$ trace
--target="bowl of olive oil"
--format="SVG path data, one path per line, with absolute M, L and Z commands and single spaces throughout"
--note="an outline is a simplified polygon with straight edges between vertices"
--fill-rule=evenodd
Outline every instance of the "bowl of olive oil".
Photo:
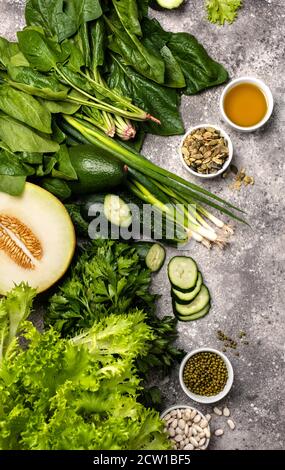
M 273 97 L 269 88 L 262 80 L 251 77 L 241 77 L 230 82 L 223 91 L 220 101 L 220 108 L 224 120 L 235 129 L 245 132 L 250 132 L 258 129 L 264 125 L 269 119 L 273 110 Z

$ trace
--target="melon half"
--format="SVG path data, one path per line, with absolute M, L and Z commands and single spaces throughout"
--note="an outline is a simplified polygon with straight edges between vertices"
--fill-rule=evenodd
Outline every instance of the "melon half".
M 75 234 L 73 225 L 68 213 L 62 203 L 54 196 L 47 191 L 31 183 L 26 183 L 23 194 L 18 198 L 4 193 L 0 193 L 0 294 L 6 294 L 16 284 L 23 282 L 27 283 L 41 292 L 53 285 L 66 271 L 73 257 L 75 246 Z

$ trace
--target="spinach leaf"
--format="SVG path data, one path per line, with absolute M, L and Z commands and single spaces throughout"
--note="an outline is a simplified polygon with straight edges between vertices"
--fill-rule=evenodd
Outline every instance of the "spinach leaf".
M 141 0 L 137 3 L 138 9 L 138 13 L 139 19 L 143 19 L 142 18 L 147 16 L 148 12 L 148 11 L 150 0 Z
M 89 39 L 89 34 L 88 27 L 87 23 L 83 23 L 80 27 L 75 37 L 75 43 L 77 47 L 81 52 L 83 59 L 83 65 L 87 66 L 88 68 L 91 64 L 91 55 Z
M 154 123 L 146 123 L 142 124 L 142 128 L 147 132 L 159 135 L 170 135 L 183 134 L 184 128 L 178 109 L 179 101 L 179 97 L 175 89 L 166 88 L 151 81 L 139 74 L 125 63 L 119 56 L 112 55 L 112 60 L 110 72 L 108 79 L 109 86 L 116 89 L 125 96 L 130 97 L 135 104 L 162 121 L 160 126 Z
M 68 102 L 69 101 L 60 101 L 44 100 L 40 100 L 40 101 L 44 107 L 45 106 L 52 114 L 56 114 L 60 113 L 67 114 L 71 115 L 78 111 L 81 106 L 80 104 Z
M 171 33 L 164 31 L 158 21 L 154 19 L 144 18 L 142 22 L 142 27 L 144 38 L 143 42 L 148 44 L 148 47 L 160 52 L 160 54 L 164 61 L 165 65 L 165 76 L 164 85 L 169 87 L 178 88 L 182 88 L 186 86 L 186 84 L 183 73 L 179 64 L 168 47 L 167 48 L 167 43 L 171 37 Z
M 0 37 L 0 69 L 4 69 L 4 70 L 10 65 L 14 65 L 18 66 L 23 65 L 29 65 L 28 61 L 26 60 L 24 56 L 20 51 L 18 44 L 13 42 L 9 42 L 6 38 Z
M 0 175 L 15 176 L 27 176 L 35 174 L 35 169 L 21 161 L 21 156 L 5 151 L 0 151 Z
M 53 194 L 57 197 L 62 200 L 68 199 L 72 194 L 71 190 L 68 185 L 64 180 L 57 178 L 53 178 L 49 177 L 47 178 L 43 178 L 41 182 L 41 186 L 45 189 Z
M 78 178 L 76 172 L 73 167 L 70 161 L 68 150 L 66 146 L 67 145 L 61 145 L 59 151 L 55 156 L 57 160 L 57 164 L 55 166 L 52 170 L 52 176 L 55 177 L 69 181 L 70 180 L 77 180 Z
M 72 70 L 76 72 L 80 72 L 81 69 L 85 64 L 84 58 L 80 48 L 79 49 L 78 45 L 70 40 L 67 40 L 69 41 L 64 43 L 64 47 L 68 52 L 69 57 L 68 62 L 68 67 L 72 69 Z
M 77 73 L 68 66 L 64 66 L 60 65 L 58 68 L 61 73 L 60 79 L 65 81 L 63 82 L 67 84 L 78 88 L 88 93 L 92 94 L 93 88 L 89 81 L 83 76 Z M 75 96 L 80 97 L 78 93 L 81 93 L 75 89 L 76 90 L 72 90 L 71 94 Z M 86 102 L 86 97 L 83 97 L 81 94 L 81 98 L 83 98 Z
M 164 85 L 173 88 L 184 88 L 186 85 L 185 79 L 183 73 L 179 64 L 168 47 L 165 45 L 161 48 L 160 53 L 164 60 L 165 66 L 165 78 Z
M 39 133 L 9 116 L 2 113 L 0 113 L 0 138 L 9 148 L 12 152 L 36 152 L 45 153 L 56 152 L 60 149 L 58 143 L 54 142 L 46 135 Z
M 146 48 L 138 37 L 132 34 L 129 34 L 124 31 L 116 18 L 112 18 L 108 23 L 110 28 L 113 33 L 109 38 L 108 46 L 110 50 L 121 55 L 127 64 L 132 66 L 138 73 L 160 84 L 164 84 L 164 79 L 165 67 L 163 59 L 158 57 L 159 56 Z
M 91 41 L 92 63 L 92 68 L 94 72 L 98 66 L 102 66 L 104 63 L 104 57 L 106 44 L 106 40 L 105 25 L 102 17 L 95 22 L 91 24 L 90 29 Z
M 70 89 L 60 83 L 54 75 L 45 75 L 29 67 L 18 67 L 8 66 L 8 73 L 11 80 L 9 83 L 15 88 L 25 91 L 26 93 L 51 100 L 62 100 L 66 98 L 69 90 Z
M 36 175 L 40 177 L 47 176 L 45 175 L 50 175 L 57 162 L 57 159 L 55 155 L 44 155 L 43 159 L 43 163 L 37 167 L 36 171 Z
M 26 181 L 26 176 L 17 176 L 1 175 L 0 180 L 0 192 L 3 192 L 13 196 L 20 196 L 24 190 L 25 185 Z
M 186 82 L 186 87 L 183 91 L 183 93 L 190 95 L 198 92 L 206 88 L 220 84 L 224 82 L 228 79 L 228 74 L 224 67 L 210 58 L 203 46 L 197 41 L 195 37 L 187 33 L 172 33 L 170 39 L 166 44 L 179 64 L 183 72 Z
M 53 118 L 52 123 L 52 139 L 56 142 L 60 144 L 61 144 L 66 140 L 66 136 L 65 134 L 60 128 L 55 120 Z
M 164 30 L 156 19 L 152 19 L 145 17 L 141 22 L 141 26 L 143 34 L 144 37 L 150 39 L 154 45 L 156 45 L 157 49 L 161 49 L 170 40 L 171 36 L 172 33 Z
M 129 34 L 133 34 L 138 36 L 142 35 L 140 24 L 138 17 L 138 9 L 136 0 L 112 0 L 114 6 L 118 16 L 121 22 L 125 29 Z
M 99 0 L 48 0 L 27 0 L 25 14 L 27 25 L 33 25 L 42 27 L 49 36 L 57 35 L 60 42 L 74 35 L 82 24 L 96 19 L 101 16 L 102 12 Z
M 37 165 L 42 164 L 43 160 L 43 154 L 40 153 L 24 152 L 20 154 L 21 161 L 28 164 L 33 165 Z
M 0 110 L 12 117 L 24 123 L 33 128 L 45 133 L 49 134 L 52 132 L 51 127 L 51 114 L 47 108 L 42 106 L 35 98 L 21 91 L 15 89 L 7 85 L 2 85 L 0 88 Z
M 63 63 L 68 57 L 69 53 L 67 49 L 61 48 L 59 44 L 52 38 L 46 37 L 42 31 L 38 28 L 26 27 L 24 30 L 17 33 L 20 49 L 31 65 L 42 72 L 47 72 L 56 67 L 58 63 Z

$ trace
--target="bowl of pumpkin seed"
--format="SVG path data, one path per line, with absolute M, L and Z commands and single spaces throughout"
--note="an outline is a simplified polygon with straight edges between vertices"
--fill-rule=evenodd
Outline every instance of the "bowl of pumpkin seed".
M 179 373 L 179 379 L 181 387 L 188 397 L 197 402 L 205 404 L 209 404 L 217 402 L 223 399 L 229 392 L 233 384 L 234 374 L 231 363 L 225 354 L 215 349 L 209 348 L 199 348 L 188 353 L 181 362 Z
M 184 167 L 193 175 L 202 178 L 210 179 L 216 177 L 226 171 L 232 160 L 233 156 L 233 144 L 228 134 L 223 129 L 216 125 L 208 124 L 200 124 L 189 129 L 182 139 L 179 150 L 181 160 Z

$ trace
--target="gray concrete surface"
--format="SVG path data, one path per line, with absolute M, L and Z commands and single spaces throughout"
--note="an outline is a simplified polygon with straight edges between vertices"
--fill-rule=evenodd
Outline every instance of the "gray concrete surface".
M 232 362 L 235 374 L 234 387 L 224 403 L 228 405 L 236 425 L 236 431 L 230 431 L 221 418 L 212 419 L 212 429 L 223 426 L 225 430 L 224 437 L 212 437 L 210 449 L 284 449 L 285 424 L 284 389 L 285 296 L 284 282 L 285 242 L 284 166 L 285 129 L 284 66 L 285 0 L 244 0 L 244 7 L 235 23 L 222 28 L 209 24 L 205 19 L 203 0 L 189 0 L 183 9 L 173 12 L 154 12 L 165 27 L 177 31 L 189 31 L 199 39 L 213 56 L 227 67 L 232 78 L 247 74 L 263 78 L 271 88 L 275 99 L 274 114 L 269 124 L 261 131 L 248 135 L 235 132 L 220 121 L 218 105 L 221 87 L 193 97 L 183 97 L 181 108 L 186 128 L 203 121 L 222 124 L 232 137 L 235 151 L 234 161 L 239 168 L 244 167 L 256 180 L 255 186 L 244 188 L 238 193 L 229 190 L 229 182 L 221 179 L 209 182 L 204 186 L 225 198 L 229 199 L 247 211 L 251 228 L 238 225 L 231 245 L 224 251 L 209 251 L 194 242 L 189 251 L 198 263 L 212 294 L 213 306 L 209 315 L 200 321 L 179 325 L 179 344 L 187 351 L 197 347 L 206 346 L 222 348 L 216 337 L 216 332 L 219 328 L 234 338 L 240 330 L 246 330 L 249 346 L 239 346 L 239 358 L 229 351 L 228 356 Z M 149 136 L 143 150 L 157 163 L 189 179 L 188 174 L 183 170 L 177 158 L 178 137 L 164 138 Z M 14 32 L 24 25 L 23 14 L 24 0 L 0 0 L 0 34 L 10 38 L 14 38 Z M 161 385 L 168 406 L 178 403 L 191 404 L 180 388 L 178 382 L 178 369 L 174 369 L 168 380 Z M 165 267 L 155 278 L 153 289 L 162 295 L 159 305 L 160 314 L 167 314 L 172 311 Z M 212 408 L 199 406 L 204 412 L 211 412 Z M 174 250 L 168 250 L 168 257 L 173 256 Z

